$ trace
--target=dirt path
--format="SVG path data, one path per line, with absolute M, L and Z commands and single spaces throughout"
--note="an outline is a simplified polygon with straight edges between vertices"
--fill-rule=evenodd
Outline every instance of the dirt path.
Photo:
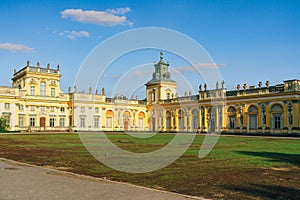
M 9 199 L 20 199 L 24 200 L 28 199 L 32 200 L 37 199 L 49 200 L 56 199 L 103 199 L 107 200 L 124 199 L 146 199 L 148 200 L 153 199 L 157 200 L 162 199 L 179 200 L 186 199 L 202 199 L 204 198 L 191 197 L 168 192 L 160 191 L 132 185 L 124 183 L 120 183 L 76 174 L 54 170 L 21 163 L 1 158 L 0 159 L 0 199 L 8 200 Z

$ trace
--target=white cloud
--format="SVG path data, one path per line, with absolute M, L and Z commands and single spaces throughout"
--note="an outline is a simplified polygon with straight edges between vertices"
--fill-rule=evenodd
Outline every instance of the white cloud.
M 19 51 L 28 52 L 33 51 L 33 48 L 31 48 L 27 46 L 21 44 L 5 43 L 0 43 L 0 49 L 11 51 Z
M 106 10 L 107 12 L 112 14 L 115 15 L 119 14 L 123 15 L 131 11 L 131 9 L 127 7 L 125 8 L 120 8 L 112 9 L 108 9 Z
M 63 11 L 60 13 L 62 18 L 65 19 L 69 18 L 75 21 L 77 21 L 83 23 L 88 23 L 106 26 L 127 25 L 132 25 L 132 22 L 126 21 L 126 16 L 117 16 L 117 14 L 119 14 L 123 15 L 128 12 L 130 12 L 130 8 L 119 8 L 115 9 L 109 9 L 106 11 L 99 11 L 89 10 L 85 11 L 81 9 L 67 9 Z
M 58 35 L 63 36 L 71 40 L 73 40 L 79 37 L 89 37 L 89 32 L 85 31 L 64 31 L 62 32 Z

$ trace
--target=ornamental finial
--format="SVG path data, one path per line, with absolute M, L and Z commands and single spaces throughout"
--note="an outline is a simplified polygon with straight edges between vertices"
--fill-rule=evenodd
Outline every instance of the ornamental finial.
M 164 60 L 163 59 L 163 53 L 164 52 L 160 51 L 160 61 Z

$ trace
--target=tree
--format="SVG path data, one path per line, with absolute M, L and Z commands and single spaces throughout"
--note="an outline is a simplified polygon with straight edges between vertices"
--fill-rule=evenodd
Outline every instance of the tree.
M 6 131 L 8 129 L 8 125 L 6 124 L 6 120 L 5 119 L 1 117 L 0 120 L 0 131 Z

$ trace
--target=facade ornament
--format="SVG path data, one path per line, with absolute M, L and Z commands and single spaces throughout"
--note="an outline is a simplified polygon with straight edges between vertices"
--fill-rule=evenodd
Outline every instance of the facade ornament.
M 240 85 L 238 83 L 237 88 L 238 92 L 240 89 Z
M 50 64 L 48 63 L 47 65 L 47 69 L 50 69 Z
M 98 89 L 96 89 L 95 92 L 96 96 L 98 93 Z
M 171 96 L 173 100 L 174 97 L 174 93 L 173 92 Z
M 132 95 L 131 98 L 132 101 L 134 99 L 134 95 Z
M 185 96 L 187 96 L 187 92 L 185 90 L 184 95 Z
M 60 69 L 60 65 L 58 63 L 57 68 L 58 72 Z
M 14 69 L 14 74 L 16 74 L 16 69 Z
M 205 82 L 204 87 L 204 91 L 208 90 L 207 89 L 207 84 Z
M 216 90 L 217 90 L 219 85 L 218 80 L 216 83 Z
M 40 64 L 38 60 L 37 65 L 37 67 L 40 68 Z
M 199 90 L 201 93 L 202 89 L 202 84 L 200 84 L 199 86 Z
M 266 83 L 265 83 L 267 88 L 269 88 L 270 84 L 269 80 L 268 82 L 267 80 Z
M 68 87 L 68 93 L 71 93 L 71 87 Z
M 102 95 L 106 96 L 104 95 L 106 95 L 105 88 L 102 88 Z
M 262 87 L 262 83 L 263 82 L 259 81 L 258 85 L 261 90 Z
M 247 85 L 245 84 L 243 84 L 243 89 L 246 90 L 247 89 Z
M 28 59 L 26 64 L 28 64 L 25 66 L 29 67 L 30 63 L 30 61 Z
M 138 95 L 136 95 L 136 100 L 138 100 Z
M 192 94 L 191 90 L 190 92 L 189 90 L 189 96 L 193 95 Z
M 221 83 L 221 88 L 224 89 L 224 85 L 225 83 L 223 79 Z

